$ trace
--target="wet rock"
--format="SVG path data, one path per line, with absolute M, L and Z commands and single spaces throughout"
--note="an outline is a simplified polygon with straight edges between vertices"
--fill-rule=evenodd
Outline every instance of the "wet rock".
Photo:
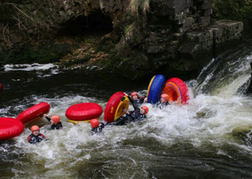
M 147 53 L 151 54 L 152 53 L 157 54 L 155 53 L 160 53 L 164 52 L 164 49 L 162 47 L 158 46 L 150 46 L 147 51 Z
M 82 1 L 78 0 L 64 0 L 44 1 L 43 4 L 38 0 L 28 1 L 15 4 L 10 0 L 6 0 L 5 9 L 11 10 L 4 12 L 7 20 L 0 22 L 0 26 L 4 30 L 0 35 L 0 43 L 3 44 L 0 53 L 0 58 L 5 54 L 14 54 L 24 47 L 28 44 L 34 47 L 51 40 L 58 41 L 59 37 L 68 41 L 73 41 L 78 44 L 75 49 L 71 49 L 71 53 L 67 53 L 65 57 L 59 56 L 60 64 L 65 67 L 95 65 L 99 64 L 104 68 L 109 68 L 133 79 L 140 79 L 167 67 L 172 74 L 187 72 L 200 68 L 203 63 L 197 63 L 200 57 L 203 53 L 207 54 L 212 53 L 212 49 L 216 48 L 220 45 L 231 41 L 240 39 L 243 29 L 243 24 L 239 22 L 227 21 L 219 21 L 210 27 L 212 7 L 212 0 L 153 0 L 149 1 L 131 0 L 86 0 Z M 99 38 L 92 42 L 88 42 L 89 38 L 87 34 L 92 34 L 96 34 Z M 14 60 L 16 55 L 6 57 L 6 63 Z M 13 12 L 18 14 L 18 21 L 13 21 Z M 21 11 L 26 12 L 26 16 L 14 7 L 17 6 Z M 38 9 L 37 4 L 41 4 Z M 22 26 L 19 22 L 23 22 Z
M 179 51 L 182 58 L 182 59 L 193 60 L 198 60 L 198 58 L 202 52 L 204 53 L 213 53 L 213 47 L 217 50 L 222 45 L 226 43 L 239 40 L 241 38 L 243 30 L 243 23 L 241 22 L 226 20 L 216 21 L 212 26 L 209 26 L 206 30 L 202 31 L 194 31 L 186 33 L 186 35 L 187 43 L 183 44 L 180 48 Z M 198 68 L 196 65 L 194 69 Z M 214 54 L 211 55 L 211 56 L 212 57 Z

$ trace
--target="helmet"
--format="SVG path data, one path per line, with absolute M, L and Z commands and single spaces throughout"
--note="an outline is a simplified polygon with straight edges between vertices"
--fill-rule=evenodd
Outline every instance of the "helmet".
M 150 109 L 146 106 L 142 106 L 141 108 L 145 110 L 144 114 L 147 114 L 149 110 Z
M 39 126 L 35 125 L 34 124 L 31 128 L 32 133 L 34 131 L 40 130 Z
M 164 98 L 165 102 L 169 101 L 169 95 L 164 93 L 164 94 L 161 95 L 161 98 Z
M 60 117 L 57 115 L 52 115 L 51 118 L 56 125 L 58 122 L 60 122 Z
M 138 95 L 138 93 L 136 92 L 132 92 L 131 95 L 132 98 L 134 95 Z
M 96 119 L 92 119 L 90 122 L 92 128 L 95 128 L 99 126 L 99 121 Z

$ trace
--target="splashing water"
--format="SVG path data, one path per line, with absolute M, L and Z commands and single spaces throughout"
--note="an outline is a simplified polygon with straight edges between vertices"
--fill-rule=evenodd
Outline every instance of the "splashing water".
M 64 112 L 71 105 L 82 102 L 96 102 L 105 109 L 107 101 L 114 92 L 119 91 L 119 82 L 113 90 L 105 87 L 101 92 L 106 96 L 88 96 L 89 92 L 94 90 L 93 85 L 86 85 L 93 80 L 84 81 L 91 77 L 84 73 L 85 78 L 80 82 L 66 84 L 59 89 L 50 82 L 51 89 L 39 94 L 28 94 L 18 100 L 13 99 L 0 109 L 1 115 L 14 117 L 31 105 L 44 101 L 48 102 L 52 106 L 49 115 L 58 114 L 61 118 L 64 128 L 58 131 L 49 130 L 50 124 L 45 120 L 39 121 L 41 132 L 47 136 L 47 140 L 35 145 L 28 144 L 26 138 L 31 133 L 27 126 L 22 135 L 12 140 L 0 143 L 1 166 L 0 171 L 5 178 L 181 178 L 185 177 L 190 178 L 214 178 L 218 177 L 229 178 L 248 178 L 252 176 L 251 167 L 252 160 L 251 156 L 252 150 L 251 145 L 252 109 L 252 98 L 244 94 L 250 81 L 250 63 L 252 56 L 246 56 L 227 60 L 213 59 L 202 71 L 198 78 L 187 82 L 190 92 L 190 100 L 188 105 L 171 105 L 161 110 L 150 104 L 146 104 L 150 110 L 146 120 L 136 123 L 131 123 L 125 126 L 106 126 L 102 134 L 91 136 L 90 124 L 84 122 L 76 125 L 68 122 Z M 61 80 L 60 75 L 64 75 L 64 71 L 45 79 L 54 81 Z M 139 94 L 146 94 L 146 86 L 139 90 Z M 125 92 L 135 91 L 134 83 Z M 82 72 L 76 76 L 84 75 Z M 98 119 L 102 121 L 103 115 Z
M 213 59 L 201 72 L 197 79 L 196 85 L 194 87 L 194 92 L 200 94 L 204 93 L 206 94 L 210 94 L 214 96 L 219 96 L 229 98 L 236 94 L 243 94 L 247 89 L 250 82 L 251 74 L 251 68 L 250 63 L 252 59 L 252 56 L 246 56 L 246 57 L 235 59 L 230 59 L 228 58 L 224 60 L 217 59 Z

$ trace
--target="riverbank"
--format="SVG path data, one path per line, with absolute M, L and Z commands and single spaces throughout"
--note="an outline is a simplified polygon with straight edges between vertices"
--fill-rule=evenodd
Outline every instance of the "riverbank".
M 90 68 L 94 66 L 121 74 L 128 78 L 136 80 L 140 80 L 145 77 L 149 77 L 157 73 L 162 73 L 168 76 L 179 76 L 185 79 L 190 77 L 197 76 L 199 70 L 220 51 L 222 51 L 224 47 L 229 48 L 228 44 L 235 43 L 239 43 L 243 32 L 243 24 L 238 21 L 216 21 L 212 17 L 224 17 L 212 13 L 212 1 L 207 0 L 199 1 L 194 0 L 179 2 L 173 0 L 161 1 L 156 0 L 150 1 L 131 1 L 125 1 L 122 5 L 115 0 L 95 2 L 78 2 L 66 1 L 63 3 L 57 0 L 43 4 L 39 1 L 29 1 L 19 4 L 6 1 L 0 7 L 8 7 L 9 11 L 2 15 L 4 22 L 9 22 L 9 26 L 1 22 L 3 32 L 0 36 L 1 49 L 0 47 L 1 64 L 12 63 L 32 63 L 37 62 L 42 63 L 55 62 L 64 68 L 86 68 Z M 216 8 L 223 4 L 214 3 L 214 12 L 220 12 L 221 10 Z M 8 19 L 8 15 L 11 17 L 19 17 L 18 21 L 14 19 Z M 114 6 L 110 6 L 111 2 Z

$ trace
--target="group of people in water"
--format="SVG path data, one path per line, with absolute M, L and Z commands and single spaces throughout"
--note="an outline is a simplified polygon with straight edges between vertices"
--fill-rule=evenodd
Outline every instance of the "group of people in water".
M 131 122 L 135 122 L 143 120 L 145 117 L 146 119 L 146 115 L 149 111 L 149 108 L 146 106 L 140 106 L 144 103 L 147 102 L 147 99 L 148 98 L 139 96 L 137 92 L 132 92 L 130 97 L 127 95 L 130 101 L 130 102 L 134 109 L 133 111 L 128 111 L 125 107 L 124 110 L 124 115 L 123 115 L 116 120 L 116 121 L 105 124 L 108 125 L 123 125 Z M 94 134 L 98 133 L 102 132 L 102 131 L 105 126 L 106 125 L 102 122 L 100 122 L 96 119 L 92 119 L 90 122 L 92 129 L 91 128 L 92 134 Z M 159 109 L 163 109 L 166 106 L 170 104 L 169 101 L 169 96 L 166 94 L 162 94 L 160 100 L 156 105 Z
M 34 124 L 31 128 L 32 133 L 27 137 L 28 142 L 32 144 L 35 144 L 42 141 L 42 140 L 46 138 L 46 136 L 44 134 L 40 133 L 40 129 L 39 126 L 35 125 Z M 51 129 L 62 129 L 63 127 L 62 122 L 61 124 L 60 117 L 57 115 L 52 115 L 51 118 L 49 117 L 45 114 L 44 114 L 40 117 L 43 117 L 47 119 L 51 124 Z
M 103 122 L 99 122 L 98 119 L 92 119 L 90 122 L 91 128 L 91 134 L 93 135 L 97 133 L 101 133 L 103 129 L 106 125 L 123 125 L 127 124 L 131 122 L 135 122 L 143 120 L 146 116 L 150 109 L 146 106 L 140 106 L 144 103 L 147 102 L 147 98 L 139 96 L 137 92 L 132 92 L 130 96 L 129 95 L 125 93 L 134 109 L 133 111 L 129 111 L 125 108 L 123 109 L 124 113 L 123 115 L 113 122 L 112 122 L 105 124 Z M 35 125 L 31 127 L 31 129 L 32 133 L 27 137 L 28 142 L 32 144 L 35 144 L 42 141 L 42 140 L 46 138 L 45 135 L 40 133 L 40 129 L 39 126 Z M 62 129 L 63 127 L 62 123 L 60 121 L 60 117 L 57 115 L 52 115 L 51 118 L 44 114 L 40 117 L 43 117 L 47 119 L 51 124 L 51 129 Z M 159 109 L 162 109 L 166 106 L 170 104 L 169 101 L 169 96 L 166 94 L 162 94 L 160 100 L 156 105 Z

